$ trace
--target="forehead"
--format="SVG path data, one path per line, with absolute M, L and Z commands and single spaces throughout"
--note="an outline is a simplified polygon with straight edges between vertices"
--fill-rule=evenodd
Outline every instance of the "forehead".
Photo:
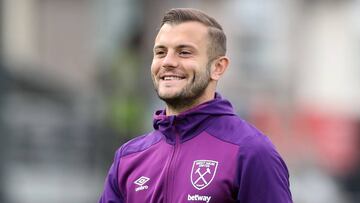
M 159 45 L 164 46 L 174 46 L 182 44 L 191 44 L 198 47 L 206 46 L 208 39 L 208 28 L 204 25 L 198 22 L 186 22 L 178 24 L 164 24 L 160 29 L 155 40 L 155 46 Z

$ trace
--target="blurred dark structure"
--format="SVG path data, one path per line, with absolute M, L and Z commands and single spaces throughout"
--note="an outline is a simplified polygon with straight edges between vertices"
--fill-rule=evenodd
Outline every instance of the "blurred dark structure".
M 7 89 L 8 83 L 8 79 L 5 72 L 3 61 L 3 53 L 2 40 L 0 40 L 0 140 L 0 163 L 5 163 L 5 158 L 6 148 L 5 150 L 6 143 L 5 145 L 6 141 L 5 127 L 2 114 L 3 110 L 2 105 L 3 107 L 3 101 L 5 97 Z M 4 190 L 5 186 L 4 181 L 4 164 L 0 164 L 0 202 L 5 202 L 5 197 Z M 3 3 L 4 2 L 0 1 L 0 39 L 2 39 L 2 28 L 3 20 L 2 22 L 3 16 L 2 17 L 3 12 Z

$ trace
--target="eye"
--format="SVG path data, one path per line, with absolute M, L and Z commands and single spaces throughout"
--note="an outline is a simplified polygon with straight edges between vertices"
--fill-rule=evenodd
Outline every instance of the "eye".
M 189 56 L 193 53 L 192 52 L 187 50 L 181 50 L 179 53 L 180 56 L 188 57 Z
M 154 56 L 161 57 L 165 56 L 166 54 L 167 53 L 163 50 L 155 50 L 154 52 Z

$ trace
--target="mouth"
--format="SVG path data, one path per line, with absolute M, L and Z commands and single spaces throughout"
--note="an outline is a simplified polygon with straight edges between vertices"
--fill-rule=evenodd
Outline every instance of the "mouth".
M 186 78 L 184 76 L 174 75 L 164 75 L 160 77 L 161 80 L 166 81 L 181 80 Z

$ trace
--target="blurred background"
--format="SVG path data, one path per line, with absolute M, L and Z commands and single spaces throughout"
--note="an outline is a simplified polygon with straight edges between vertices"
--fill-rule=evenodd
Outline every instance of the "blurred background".
M 96 202 L 102 190 L 105 177 L 116 149 L 127 140 L 152 129 L 152 113 L 163 106 L 153 90 L 150 74 L 153 41 L 163 13 L 172 7 L 192 7 L 201 9 L 217 19 L 223 26 L 228 38 L 228 54 L 231 59 L 230 68 L 220 83 L 219 92 L 233 103 L 238 114 L 258 127 L 270 137 L 289 166 L 291 177 L 291 188 L 295 203 L 360 203 L 360 0 L 182 0 L 0 0 L 0 203 L 81 203 Z

